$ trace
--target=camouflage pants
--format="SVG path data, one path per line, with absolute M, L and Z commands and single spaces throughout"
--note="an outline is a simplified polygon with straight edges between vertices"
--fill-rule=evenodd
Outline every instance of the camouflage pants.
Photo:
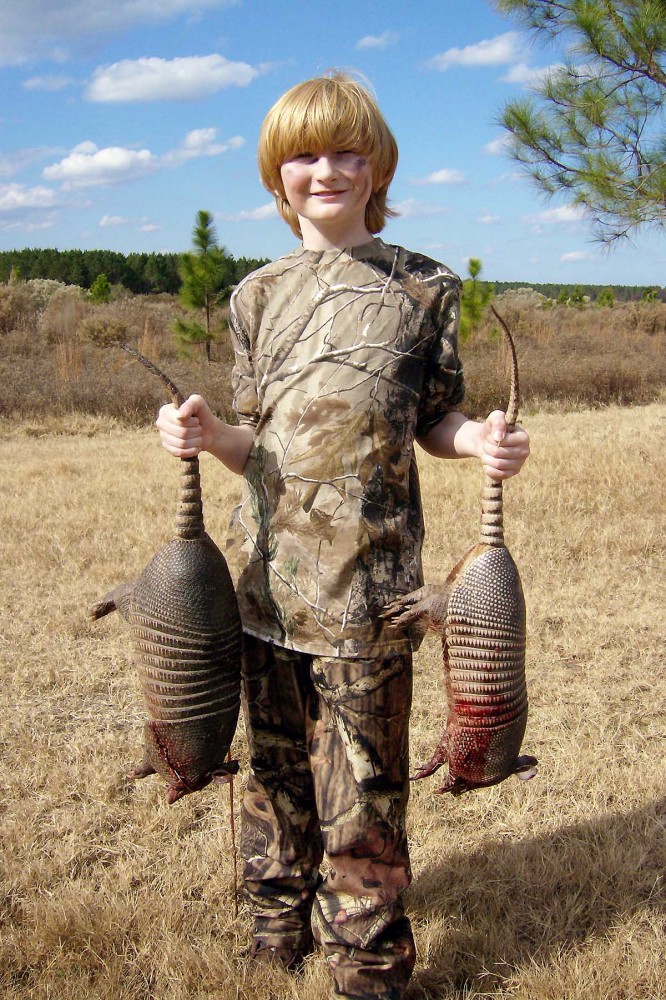
M 411 654 L 389 654 L 378 660 L 319 658 L 279 648 L 246 635 L 244 662 L 244 699 L 252 768 L 243 803 L 242 846 L 245 885 L 254 917 L 254 937 L 267 945 L 307 951 L 312 932 L 332 969 L 337 995 L 368 1000 L 399 1000 L 413 969 L 415 954 L 412 932 L 399 896 L 411 880 L 404 820 L 408 795 L 408 724 L 412 683 Z M 325 853 L 329 864 L 323 880 L 318 870 Z

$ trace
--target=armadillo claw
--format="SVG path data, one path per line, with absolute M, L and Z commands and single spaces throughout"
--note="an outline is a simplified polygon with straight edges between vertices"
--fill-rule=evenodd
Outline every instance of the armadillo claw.
M 431 775 L 443 765 L 448 762 L 448 754 L 447 745 L 444 741 L 436 749 L 428 763 L 420 766 L 414 775 L 410 777 L 410 781 L 415 781 Z
M 89 607 L 87 613 L 88 618 L 92 620 L 98 620 L 108 614 L 116 610 L 115 603 L 107 600 L 103 600 L 97 602 Z
M 87 613 L 90 620 L 97 620 L 117 610 L 126 621 L 129 613 L 129 604 L 135 585 L 135 581 L 126 584 L 122 584 L 110 591 L 99 601 L 90 606 Z
M 449 775 L 446 782 L 442 787 L 435 789 L 436 794 L 444 794 L 449 793 L 456 797 L 467 792 L 474 790 L 478 787 L 482 787 L 469 782 L 462 778 Z
M 446 591 L 441 587 L 434 585 L 425 585 L 416 591 L 398 598 L 386 607 L 380 617 L 390 619 L 390 628 L 403 628 L 418 622 L 424 630 L 428 628 L 439 631 L 443 624 L 446 613 Z

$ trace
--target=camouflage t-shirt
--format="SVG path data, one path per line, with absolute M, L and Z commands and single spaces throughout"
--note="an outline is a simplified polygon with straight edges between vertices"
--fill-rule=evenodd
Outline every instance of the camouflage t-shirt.
M 377 239 L 349 250 L 311 251 L 301 248 L 248 275 L 238 286 L 231 299 L 230 324 L 235 351 L 234 406 L 240 422 L 256 426 L 254 442 L 244 472 L 243 498 L 234 514 L 229 556 L 237 577 L 238 596 L 244 629 L 256 637 L 318 656 L 370 656 L 384 648 L 409 648 L 409 639 L 388 629 L 378 614 L 395 597 L 422 585 L 421 550 L 424 531 L 413 439 L 425 433 L 461 401 L 464 392 L 462 371 L 457 352 L 460 281 L 446 266 Z

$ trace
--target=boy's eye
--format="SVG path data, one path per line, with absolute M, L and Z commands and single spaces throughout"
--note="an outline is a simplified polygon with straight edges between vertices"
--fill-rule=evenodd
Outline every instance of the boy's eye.
M 306 151 L 302 151 L 295 154 L 289 158 L 289 162 L 296 162 L 305 165 L 314 165 L 322 155 L 327 155 L 333 158 L 341 167 L 347 167 L 352 164 L 362 166 L 366 161 L 366 157 L 362 154 L 355 150 L 349 149 L 337 150 L 332 153 L 325 154 Z

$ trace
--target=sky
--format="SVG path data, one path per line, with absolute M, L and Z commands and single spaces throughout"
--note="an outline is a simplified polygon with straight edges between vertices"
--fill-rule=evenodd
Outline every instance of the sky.
M 561 62 L 562 52 L 552 45 L 539 44 L 485 0 L 305 0 L 0 0 L 0 248 L 110 249 L 124 253 L 188 251 L 196 214 L 201 208 L 213 213 L 219 241 L 234 257 L 274 258 L 291 250 L 296 242 L 258 178 L 256 147 L 261 121 L 272 104 L 292 85 L 335 67 L 359 72 L 366 79 L 398 141 L 401 159 L 390 192 L 390 205 L 401 214 L 381 232 L 384 239 L 436 257 L 465 277 L 469 257 L 481 258 L 483 279 L 498 281 L 648 285 L 666 285 L 666 239 L 649 230 L 609 251 L 594 242 L 590 221 L 563 198 L 548 201 L 503 150 L 498 115 L 506 101 L 523 95 L 536 72 Z

